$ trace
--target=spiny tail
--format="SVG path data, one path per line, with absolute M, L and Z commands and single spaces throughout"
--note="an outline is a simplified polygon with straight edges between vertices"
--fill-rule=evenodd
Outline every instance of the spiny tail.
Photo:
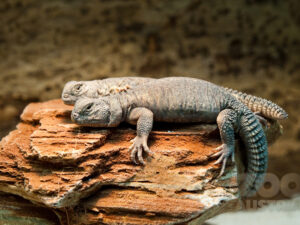
M 257 112 L 268 118 L 278 120 L 284 119 L 288 117 L 288 114 L 279 106 L 271 101 L 258 97 L 237 91 L 232 89 L 226 88 L 224 88 L 224 89 L 244 104 L 253 112 Z
M 240 124 L 240 128 L 239 133 L 243 141 L 247 151 L 247 166 L 245 178 L 244 182 L 242 186 L 241 192 L 243 196 L 253 196 L 263 183 L 265 174 L 267 169 L 268 159 L 268 149 L 266 137 L 261 125 L 254 115 L 249 109 L 245 109 L 241 117 Z

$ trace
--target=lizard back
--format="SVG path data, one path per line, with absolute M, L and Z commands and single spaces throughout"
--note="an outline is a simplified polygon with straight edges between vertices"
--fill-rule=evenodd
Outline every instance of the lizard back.
M 139 86 L 129 90 L 124 93 L 119 93 L 122 102 L 128 103 L 123 108 L 142 107 L 150 109 L 154 113 L 155 121 L 172 122 L 214 122 L 218 114 L 224 107 L 226 98 L 234 98 L 218 86 L 209 82 L 193 78 L 173 77 L 171 78 L 166 78 L 143 84 Z

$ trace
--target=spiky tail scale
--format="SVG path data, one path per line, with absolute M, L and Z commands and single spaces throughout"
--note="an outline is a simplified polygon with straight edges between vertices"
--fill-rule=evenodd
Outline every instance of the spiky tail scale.
M 232 89 L 226 88 L 224 88 L 225 90 L 236 98 L 248 107 L 251 111 L 260 113 L 264 116 L 268 118 L 277 120 L 284 119 L 288 117 L 288 114 L 279 106 L 271 101 L 258 97 L 237 91 Z
M 243 141 L 247 151 L 247 167 L 244 182 L 241 189 L 242 196 L 253 196 L 263 183 L 265 174 L 267 169 L 268 161 L 268 149 L 266 137 L 261 125 L 255 116 L 250 110 L 246 110 L 241 117 L 240 122 L 240 128 L 239 133 Z

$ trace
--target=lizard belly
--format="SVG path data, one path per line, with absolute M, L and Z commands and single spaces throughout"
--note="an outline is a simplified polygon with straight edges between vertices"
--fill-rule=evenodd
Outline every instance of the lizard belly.
M 155 121 L 164 122 L 186 123 L 195 122 L 205 122 L 209 123 L 211 122 L 215 122 L 219 112 L 215 111 L 214 112 L 210 111 L 187 111 L 183 110 L 169 111 L 165 110 L 167 111 L 154 112 L 154 119 Z

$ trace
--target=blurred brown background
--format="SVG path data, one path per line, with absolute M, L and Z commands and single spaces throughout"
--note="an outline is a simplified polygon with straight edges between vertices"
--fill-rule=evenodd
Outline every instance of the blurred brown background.
M 300 0 L 279 1 L 275 0 L 229 0 L 225 1 L 177 0 L 130 0 L 126 1 L 106 0 L 99 1 L 61 0 L 42 1 L 34 0 L 1 0 L 0 5 L 0 138 L 14 128 L 25 105 L 30 102 L 59 98 L 64 84 L 70 80 L 85 80 L 132 75 L 157 77 L 172 76 L 190 76 L 204 79 L 245 92 L 267 98 L 281 105 L 289 114 L 289 119 L 282 122 L 284 134 L 275 145 L 270 148 L 270 162 L 269 171 L 275 173 L 280 177 L 287 172 L 300 172 L 300 98 Z

